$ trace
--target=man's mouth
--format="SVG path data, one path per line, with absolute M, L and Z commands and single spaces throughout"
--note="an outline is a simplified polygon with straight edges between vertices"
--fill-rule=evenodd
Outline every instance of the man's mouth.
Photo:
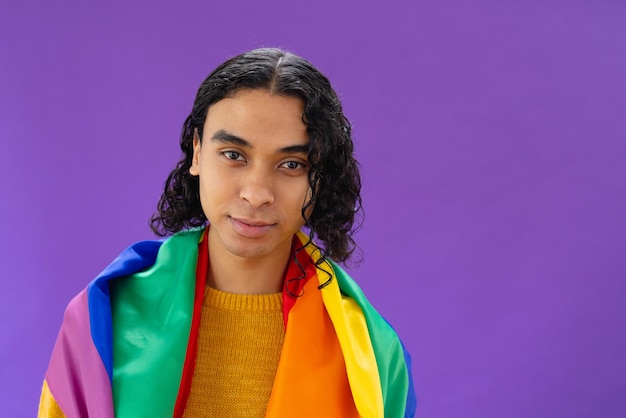
M 239 218 L 230 216 L 229 218 L 234 229 L 237 233 L 246 237 L 253 238 L 257 238 L 261 237 L 267 233 L 275 224 L 261 220 L 257 220 L 245 218 Z

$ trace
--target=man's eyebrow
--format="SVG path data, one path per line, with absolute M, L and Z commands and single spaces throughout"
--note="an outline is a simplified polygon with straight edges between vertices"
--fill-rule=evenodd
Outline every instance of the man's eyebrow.
M 249 142 L 242 138 L 225 130 L 221 129 L 216 131 L 211 138 L 213 141 L 225 144 L 230 144 L 242 147 L 249 148 L 255 148 Z M 309 154 L 309 144 L 304 144 L 302 145 L 293 145 L 280 148 L 278 152 L 282 154 Z
M 305 144 L 303 145 L 294 145 L 281 148 L 279 150 L 280 153 L 289 154 L 308 154 L 309 152 L 309 144 Z
M 213 141 L 225 144 L 229 144 L 236 145 L 241 147 L 252 148 L 251 144 L 242 138 L 237 136 L 222 129 L 216 131 L 211 138 Z

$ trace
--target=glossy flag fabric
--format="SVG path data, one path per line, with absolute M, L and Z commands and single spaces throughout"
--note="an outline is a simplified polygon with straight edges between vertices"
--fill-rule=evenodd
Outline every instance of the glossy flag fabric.
M 208 260 L 207 241 L 203 229 L 191 229 L 177 234 L 164 241 L 144 241 L 131 246 L 70 302 L 46 373 L 39 412 L 39 417 L 101 417 L 182 416 L 191 384 L 195 362 L 195 352 Z M 311 416 L 413 417 L 416 403 L 410 368 L 410 358 L 394 330 L 371 306 L 356 283 L 337 265 L 329 260 L 319 262 L 320 254 L 314 245 L 306 245 L 308 237 L 299 233 L 293 244 L 294 261 L 290 263 L 286 275 L 287 279 L 283 295 L 285 338 L 266 417 Z

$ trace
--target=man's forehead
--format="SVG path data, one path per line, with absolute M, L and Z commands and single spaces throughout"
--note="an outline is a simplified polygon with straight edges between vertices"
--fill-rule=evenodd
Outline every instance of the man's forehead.
M 264 90 L 248 90 L 237 93 L 237 95 L 220 100 L 209 108 L 204 127 L 203 137 L 209 138 L 216 143 L 225 143 L 250 148 L 260 147 L 281 150 L 288 152 L 308 152 L 309 137 L 307 127 L 302 120 L 303 110 L 302 100 L 296 97 L 276 95 Z M 307 150 L 303 151 L 305 146 Z

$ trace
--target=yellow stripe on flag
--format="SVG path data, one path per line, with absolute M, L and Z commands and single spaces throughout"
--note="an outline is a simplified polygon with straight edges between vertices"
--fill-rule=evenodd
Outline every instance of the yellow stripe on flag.
M 65 418 L 65 416 L 61 409 L 55 400 L 49 388 L 46 380 L 44 380 L 40 401 L 38 414 L 38 418 Z

